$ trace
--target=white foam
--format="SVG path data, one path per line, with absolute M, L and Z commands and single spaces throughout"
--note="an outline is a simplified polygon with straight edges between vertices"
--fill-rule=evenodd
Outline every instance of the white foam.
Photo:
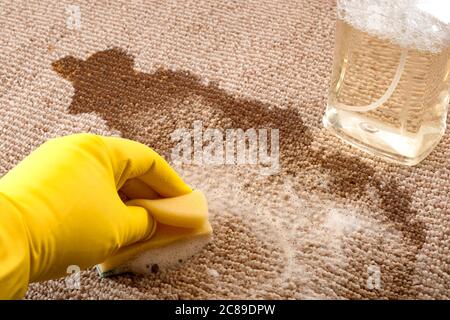
M 164 247 L 149 250 L 139 255 L 116 270 L 118 271 L 113 274 L 129 271 L 138 274 L 151 274 L 160 271 L 164 271 L 178 267 L 198 253 L 211 241 L 212 237 L 211 235 L 203 235 L 177 241 Z
M 422 51 L 439 52 L 450 45 L 450 0 L 338 0 L 338 17 L 358 29 L 395 43 L 405 48 L 414 48 Z
M 217 270 L 213 269 L 209 269 L 208 267 L 207 272 L 210 276 L 211 276 L 215 278 L 219 277 L 220 275 Z

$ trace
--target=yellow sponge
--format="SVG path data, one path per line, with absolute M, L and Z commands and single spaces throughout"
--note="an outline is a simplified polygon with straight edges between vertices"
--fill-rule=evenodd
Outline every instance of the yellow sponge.
M 126 204 L 144 207 L 154 219 L 154 225 L 152 233 L 149 239 L 120 249 L 116 254 L 97 266 L 97 270 L 102 277 L 125 272 L 144 273 L 150 273 L 162 268 L 169 268 L 182 262 L 198 252 L 211 240 L 212 229 L 208 219 L 208 208 L 206 199 L 202 192 L 197 189 L 190 193 L 183 196 L 151 200 L 143 199 L 131 200 Z

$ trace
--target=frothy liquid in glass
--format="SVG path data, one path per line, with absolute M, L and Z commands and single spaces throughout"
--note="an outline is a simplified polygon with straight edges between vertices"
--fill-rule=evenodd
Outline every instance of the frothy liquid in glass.
M 424 41 L 420 42 L 420 35 L 429 42 L 425 28 L 416 38 L 413 33 L 403 35 L 403 42 L 394 40 L 375 31 L 391 27 L 387 25 L 375 25 L 375 29 L 366 30 L 346 17 L 344 12 L 337 21 L 335 57 L 327 108 L 323 121 L 326 127 L 345 140 L 367 151 L 395 162 L 412 165 L 417 163 L 427 156 L 439 141 L 445 131 L 447 109 L 449 101 L 450 48 L 442 39 L 437 39 L 434 47 Z M 426 24 L 431 32 L 442 25 Z M 366 15 L 365 19 L 371 18 Z

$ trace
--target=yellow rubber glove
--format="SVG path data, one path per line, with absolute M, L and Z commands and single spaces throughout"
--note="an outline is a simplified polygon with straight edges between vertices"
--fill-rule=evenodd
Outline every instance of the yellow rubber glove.
M 24 296 L 29 282 L 39 281 L 67 275 L 66 271 L 69 266 L 76 265 L 83 269 L 102 262 L 126 245 L 148 238 L 154 227 L 154 220 L 143 207 L 124 205 L 117 192 L 126 182 L 133 186 L 134 193 L 138 193 L 140 198 L 150 193 L 152 198 L 156 193 L 162 197 L 172 197 L 186 194 L 192 191 L 161 156 L 145 145 L 125 139 L 110 137 L 103 137 L 90 134 L 78 134 L 50 140 L 42 145 L 20 163 L 0 180 L 0 298 L 19 298 Z M 142 189 L 136 191 L 136 185 Z

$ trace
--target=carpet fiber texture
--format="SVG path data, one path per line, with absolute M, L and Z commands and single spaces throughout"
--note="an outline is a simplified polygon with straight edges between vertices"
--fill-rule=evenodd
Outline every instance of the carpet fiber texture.
M 4 174 L 35 148 L 49 138 L 79 132 L 121 136 L 145 143 L 172 161 L 172 151 L 178 142 L 173 139 L 174 130 L 182 128 L 193 134 L 194 127 L 217 128 L 221 134 L 227 129 L 279 129 L 279 169 L 270 175 L 260 173 L 263 165 L 187 163 L 177 165 L 178 171 L 189 184 L 204 191 L 209 201 L 214 238 L 205 250 L 177 270 L 162 271 L 146 277 L 127 275 L 101 279 L 93 269 L 81 272 L 80 289 L 72 289 L 64 279 L 29 285 L 28 299 L 68 299 L 315 298 L 450 298 L 450 204 L 450 136 L 448 132 L 426 161 L 412 168 L 385 163 L 342 143 L 322 127 L 321 119 L 324 112 L 332 61 L 336 10 L 334 1 L 283 0 L 207 1 L 31 1 L 1 1 L 0 11 L 0 175 Z

